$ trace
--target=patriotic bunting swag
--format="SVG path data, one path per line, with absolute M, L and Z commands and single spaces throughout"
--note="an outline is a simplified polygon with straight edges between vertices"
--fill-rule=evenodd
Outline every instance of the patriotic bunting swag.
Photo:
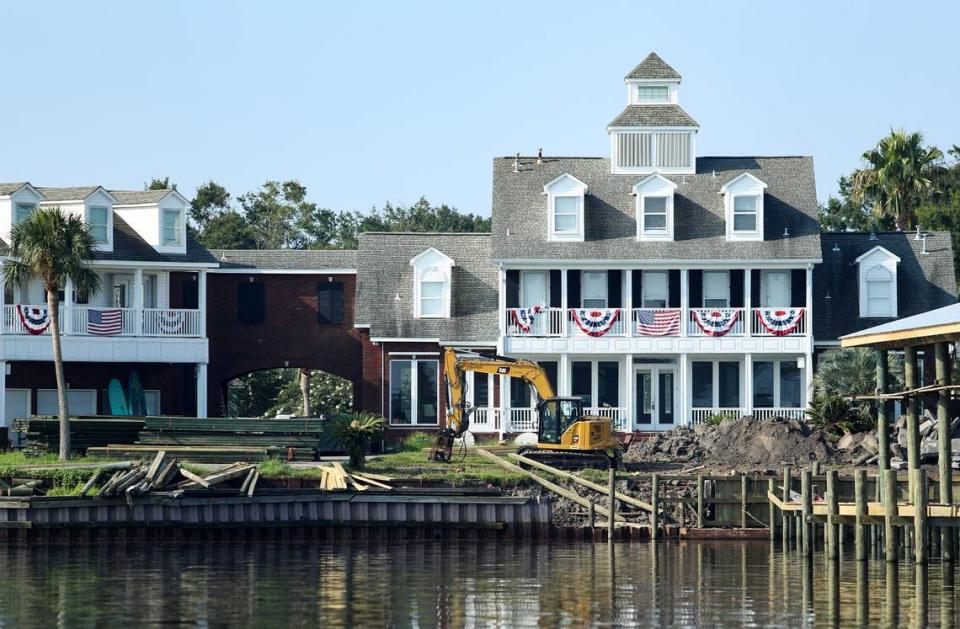
M 160 332 L 164 334 L 174 334 L 179 332 L 183 326 L 184 322 L 184 313 L 172 311 L 163 311 L 158 313 L 158 319 L 157 321 Z
M 605 335 L 613 326 L 618 318 L 620 309 L 592 310 L 586 309 L 572 310 L 572 318 L 577 325 L 583 332 L 592 337 L 599 337 Z
M 511 309 L 511 317 L 513 322 L 519 330 L 525 333 L 529 333 L 537 317 L 543 310 L 542 306 L 537 305 L 529 308 L 517 308 Z
M 678 336 L 680 332 L 681 311 L 677 310 L 668 310 L 658 311 L 642 310 L 637 314 L 636 321 L 636 334 L 643 336 Z
M 17 312 L 20 320 L 27 331 L 33 335 L 39 335 L 45 332 L 49 326 L 51 320 L 47 308 L 38 307 L 26 305 L 17 305 Z
M 695 322 L 700 329 L 709 336 L 719 337 L 727 335 L 736 323 L 739 318 L 740 310 L 693 310 L 692 315 Z
M 794 332 L 798 329 L 803 317 L 803 309 L 795 308 L 797 309 L 757 309 L 756 314 L 758 320 L 765 330 L 775 336 L 784 336 Z

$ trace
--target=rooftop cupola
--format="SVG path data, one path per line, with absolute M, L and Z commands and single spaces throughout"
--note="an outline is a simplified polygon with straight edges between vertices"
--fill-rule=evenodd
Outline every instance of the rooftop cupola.
M 611 166 L 613 174 L 649 174 L 655 172 L 666 174 L 691 174 L 695 172 L 695 137 L 699 125 L 679 105 L 679 87 L 682 77 L 655 53 L 651 53 L 624 78 L 627 90 L 627 107 L 606 127 L 611 139 Z

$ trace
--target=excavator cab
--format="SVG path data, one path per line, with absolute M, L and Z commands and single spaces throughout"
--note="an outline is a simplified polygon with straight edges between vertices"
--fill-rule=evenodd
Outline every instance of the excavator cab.
M 578 397 L 561 398 L 557 397 L 547 399 L 541 402 L 538 407 L 539 425 L 538 442 L 546 444 L 560 444 L 562 436 L 573 423 L 579 420 L 583 415 L 582 399 Z

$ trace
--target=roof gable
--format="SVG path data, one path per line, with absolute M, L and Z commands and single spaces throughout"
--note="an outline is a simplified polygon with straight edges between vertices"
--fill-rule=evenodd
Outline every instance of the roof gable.
M 564 173 L 550 181 L 543 186 L 544 194 L 549 194 L 553 188 L 557 187 L 560 183 L 566 183 L 568 187 L 567 189 L 579 189 L 585 194 L 589 187 L 583 182 L 572 175 L 568 173 Z
M 636 183 L 633 187 L 634 193 L 639 193 L 644 188 L 656 182 L 662 186 L 666 186 L 675 191 L 679 187 L 676 183 L 670 180 L 658 173 L 653 173 Z
M 886 257 L 894 259 L 897 263 L 901 262 L 901 258 L 882 246 L 878 245 L 872 248 L 855 259 L 855 263 L 859 264 L 861 262 L 865 259 L 870 257 L 877 253 L 883 253 Z
M 744 172 L 725 183 L 720 189 L 720 194 L 726 194 L 729 189 L 741 186 L 762 188 L 763 189 L 767 189 L 767 184 L 752 174 Z
M 423 265 L 427 266 L 440 264 L 451 267 L 456 265 L 455 261 L 444 253 L 433 247 L 429 247 L 409 260 L 410 266 L 418 266 Z
M 632 79 L 645 80 L 653 79 L 674 80 L 680 80 L 682 76 L 678 73 L 654 52 L 650 52 L 648 56 L 629 73 L 624 78 L 628 80 Z

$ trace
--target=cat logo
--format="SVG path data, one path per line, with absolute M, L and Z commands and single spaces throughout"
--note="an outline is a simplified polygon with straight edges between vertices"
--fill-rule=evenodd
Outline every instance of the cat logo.
M 508 367 L 498 367 L 497 369 L 497 373 L 501 375 L 505 375 L 509 374 L 510 368 Z

